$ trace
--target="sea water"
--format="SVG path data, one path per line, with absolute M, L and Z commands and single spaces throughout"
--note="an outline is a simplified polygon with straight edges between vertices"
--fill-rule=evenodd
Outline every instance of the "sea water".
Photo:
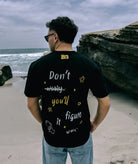
M 26 76 L 30 65 L 32 62 L 38 59 L 42 56 L 44 52 L 48 52 L 49 50 L 50 49 L 38 48 L 36 49 L 0 49 L 0 65 L 8 65 L 10 66 L 12 70 L 13 76 Z

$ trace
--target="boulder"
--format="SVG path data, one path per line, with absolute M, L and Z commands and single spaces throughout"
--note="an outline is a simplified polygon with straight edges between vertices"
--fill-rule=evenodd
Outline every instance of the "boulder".
M 12 73 L 11 69 L 9 65 L 4 65 L 0 66 L 0 86 L 4 85 L 5 81 L 6 81 L 11 78 L 13 77 L 12 74 Z
M 135 97 L 136 98 L 138 98 L 138 22 L 129 25 L 124 28 L 117 30 L 112 30 L 97 32 L 82 35 L 82 36 L 77 47 L 77 51 L 83 54 L 87 55 L 93 60 L 97 62 L 100 66 L 103 74 L 106 79 L 111 83 L 116 86 Z

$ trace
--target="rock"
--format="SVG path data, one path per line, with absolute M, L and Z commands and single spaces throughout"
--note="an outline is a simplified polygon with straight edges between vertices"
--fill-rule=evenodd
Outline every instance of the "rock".
M 0 86 L 4 85 L 5 81 L 6 81 L 11 78 L 13 77 L 12 74 L 12 72 L 10 66 L 6 65 L 2 65 L 1 67 L 0 65 Z
M 138 98 L 138 22 L 129 25 L 124 28 L 117 30 L 112 30 L 97 32 L 82 35 L 82 36 L 77 47 L 77 51 L 84 54 L 88 55 L 88 56 L 99 64 L 101 68 L 102 72 L 104 76 L 109 82 L 118 87 L 137 98 Z

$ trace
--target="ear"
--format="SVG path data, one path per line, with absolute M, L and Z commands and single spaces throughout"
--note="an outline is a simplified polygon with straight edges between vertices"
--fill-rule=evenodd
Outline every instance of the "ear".
M 58 41 L 59 39 L 59 38 L 57 33 L 54 33 L 55 40 Z

